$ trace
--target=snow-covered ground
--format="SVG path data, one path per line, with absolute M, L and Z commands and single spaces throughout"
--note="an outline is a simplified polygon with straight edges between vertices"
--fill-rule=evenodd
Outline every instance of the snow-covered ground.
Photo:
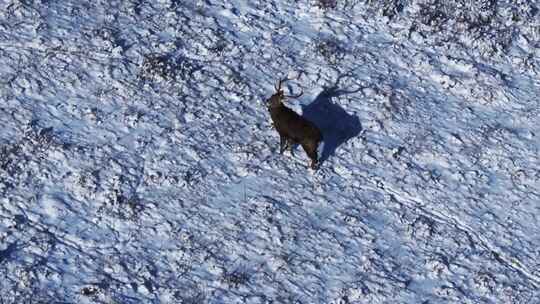
M 318 0 L 94 1 L 0 0 L 0 303 L 540 303 L 540 6 L 529 1 L 395 0 Z M 320 126 L 326 141 L 320 170 L 309 170 L 307 156 L 299 146 L 293 155 L 279 155 L 279 138 L 272 126 L 264 102 L 273 92 L 276 81 L 285 75 L 296 79 L 287 83 L 288 91 L 305 93 L 289 105 Z

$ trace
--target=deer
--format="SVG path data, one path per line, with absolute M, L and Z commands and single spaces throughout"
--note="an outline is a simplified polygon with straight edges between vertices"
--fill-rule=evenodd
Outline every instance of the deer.
M 303 94 L 303 90 L 297 95 L 285 95 L 281 86 L 286 81 L 292 80 L 285 78 L 280 78 L 278 84 L 274 86 L 276 92 L 266 101 L 268 110 L 270 114 L 273 125 L 280 137 L 280 155 L 289 147 L 292 156 L 293 154 L 293 145 L 300 144 L 308 156 L 311 160 L 311 169 L 316 170 L 319 165 L 318 153 L 317 152 L 319 145 L 323 139 L 320 129 L 312 122 L 303 117 L 284 104 L 285 98 L 298 98 Z

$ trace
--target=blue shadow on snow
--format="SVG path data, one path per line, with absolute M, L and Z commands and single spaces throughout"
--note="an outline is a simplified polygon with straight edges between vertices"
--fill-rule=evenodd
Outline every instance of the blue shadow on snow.
M 310 104 L 303 107 L 303 116 L 317 125 L 323 134 L 324 144 L 324 149 L 320 158 L 321 163 L 327 160 L 330 156 L 335 154 L 336 149 L 341 145 L 350 139 L 358 135 L 362 129 L 360 119 L 356 116 L 348 114 L 340 105 L 332 102 L 332 98 L 355 93 L 361 90 L 348 91 L 340 89 L 335 85 L 329 88 L 323 88 L 323 90 Z

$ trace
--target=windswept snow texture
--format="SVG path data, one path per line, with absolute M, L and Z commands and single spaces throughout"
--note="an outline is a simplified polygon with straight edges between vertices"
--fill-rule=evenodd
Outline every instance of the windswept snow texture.
M 540 303 L 540 13 L 535 1 L 351 0 L 179 1 L 103 0 L 0 0 L 0 303 L 532 303 Z M 272 127 L 264 101 L 273 93 L 277 79 L 286 76 L 296 78 L 286 84 L 288 92 L 306 92 L 288 104 L 319 125 L 326 139 L 319 171 L 308 169 L 308 158 L 300 147 L 280 156 L 278 134 Z

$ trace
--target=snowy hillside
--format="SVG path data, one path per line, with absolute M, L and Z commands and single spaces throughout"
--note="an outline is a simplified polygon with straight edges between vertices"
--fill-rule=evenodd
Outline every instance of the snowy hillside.
M 94 1 L 0 0 L 0 303 L 540 303 L 540 6 L 531 1 L 399 0 L 316 0 Z M 290 100 L 290 106 L 318 125 L 326 139 L 320 170 L 312 171 L 302 148 L 279 155 L 279 136 L 272 126 L 265 103 L 279 77 L 295 77 L 287 83 L 287 92 L 305 92 L 298 100 Z

